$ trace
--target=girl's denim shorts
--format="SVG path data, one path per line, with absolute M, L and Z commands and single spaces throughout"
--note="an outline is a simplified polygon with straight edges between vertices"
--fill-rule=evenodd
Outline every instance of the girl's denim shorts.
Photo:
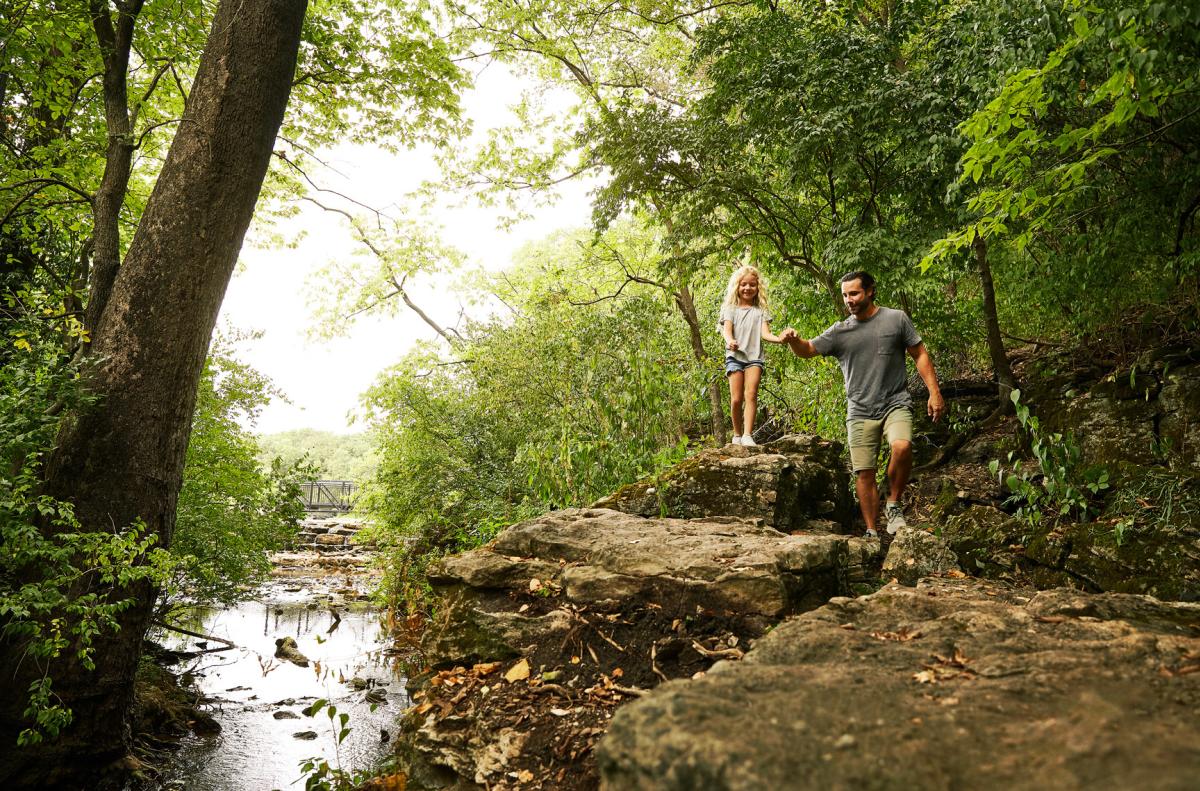
M 733 357 L 725 357 L 725 373 L 727 377 L 733 373 L 745 371 L 748 368 L 752 367 L 765 368 L 764 361 L 758 360 L 743 362 Z

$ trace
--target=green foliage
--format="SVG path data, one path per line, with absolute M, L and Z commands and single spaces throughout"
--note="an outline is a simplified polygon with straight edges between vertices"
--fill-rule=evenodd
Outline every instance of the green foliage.
M 1083 464 L 1079 445 L 1072 435 L 1055 432 L 1047 434 L 1042 431 L 1038 418 L 1032 414 L 1028 406 L 1020 401 L 1021 391 L 1013 390 L 1011 399 L 1037 469 L 1029 469 L 1010 452 L 1008 461 L 1011 466 L 1006 471 L 997 459 L 990 462 L 990 469 L 1011 491 L 1009 502 L 1017 505 L 1017 515 L 1035 527 L 1047 512 L 1054 516 L 1086 520 L 1093 511 L 1093 505 L 1109 487 L 1109 474 L 1102 466 Z
M 503 312 L 470 324 L 444 353 L 429 347 L 412 353 L 369 391 L 366 403 L 380 443 L 380 467 L 358 504 L 376 521 L 376 541 L 396 547 L 402 555 L 392 587 L 397 596 L 420 596 L 424 563 L 443 551 L 471 548 L 491 538 L 503 526 L 553 508 L 584 505 L 629 481 L 653 473 L 681 458 L 690 437 L 702 433 L 704 383 L 713 372 L 699 370 L 688 346 L 685 328 L 658 288 L 627 279 L 627 273 L 646 270 L 646 256 L 654 253 L 653 239 L 633 227 L 623 227 L 594 242 L 585 234 L 562 234 L 526 249 L 512 271 L 482 280 L 482 295 Z M 715 303 L 706 326 L 715 326 Z
M 349 713 L 341 712 L 326 699 L 318 699 L 304 709 L 302 713 L 307 717 L 314 717 L 324 710 L 335 742 L 335 765 L 331 765 L 328 760 L 320 757 L 311 757 L 301 762 L 300 767 L 305 783 L 305 791 L 352 791 L 360 787 L 375 774 L 367 770 L 352 771 L 341 767 L 341 745 L 351 732 Z M 372 704 L 371 711 L 376 708 Z
M 960 182 L 952 188 L 969 191 L 970 222 L 936 243 L 923 261 L 924 266 L 969 245 L 977 235 L 1001 241 L 1012 251 L 1012 283 L 1023 284 L 1012 298 L 1053 310 L 1077 331 L 1113 318 L 1134 303 L 1165 300 L 1184 277 L 1197 273 L 1195 218 L 1200 196 L 1197 174 L 1200 170 L 1200 117 L 1195 110 L 1200 84 L 1200 10 L 1194 5 L 1150 1 L 1085 3 L 1072 1 L 1046 14 L 1056 19 L 1054 46 L 1033 62 L 1008 74 L 1001 88 L 960 127 L 970 143 L 962 158 Z M 1078 301 L 1081 290 L 1091 299 Z
M 1102 520 L 1110 524 L 1113 542 L 1119 547 L 1133 535 L 1142 536 L 1150 533 L 1179 534 L 1182 541 L 1184 534 L 1200 529 L 1200 479 L 1162 470 L 1144 469 L 1134 479 L 1115 489 L 1105 506 Z
M 260 463 L 261 450 L 250 427 L 259 410 L 277 393 L 266 377 L 232 357 L 223 338 L 216 338 L 201 377 L 177 511 L 175 535 L 170 551 L 175 561 L 174 572 L 160 604 L 160 610 L 170 609 L 184 596 L 191 603 L 232 603 L 243 599 L 270 571 L 267 551 L 280 549 L 296 532 L 299 520 L 304 516 L 299 484 L 314 477 L 314 469 L 304 458 L 286 462 L 276 456 L 264 468 Z
M 116 617 L 133 602 L 111 593 L 111 586 L 125 587 L 139 581 L 162 582 L 169 568 L 168 557 L 138 523 L 110 532 L 82 532 L 69 505 L 39 493 L 40 475 L 58 426 L 61 407 L 86 407 L 86 400 L 79 391 L 74 369 L 66 363 L 56 335 L 31 331 L 18 337 L 24 342 L 0 350 L 0 524 L 0 629 L 3 639 L 23 647 L 24 659 L 46 672 L 27 689 L 28 699 L 24 714 L 30 724 L 18 737 L 19 744 L 31 744 L 57 735 L 72 720 L 72 713 L 56 701 L 51 668 L 69 662 L 91 670 L 97 636 L 117 629 Z
M 378 464 L 378 458 L 373 437 L 368 431 L 352 434 L 341 434 L 311 429 L 298 429 L 259 436 L 258 443 L 261 449 L 259 460 L 265 466 L 270 464 L 276 456 L 286 464 L 294 464 L 305 459 L 314 467 L 316 476 L 327 479 L 363 482 L 372 476 Z

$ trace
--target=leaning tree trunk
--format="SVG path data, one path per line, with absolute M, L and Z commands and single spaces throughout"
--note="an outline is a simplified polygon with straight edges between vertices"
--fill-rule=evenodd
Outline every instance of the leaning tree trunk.
M 989 353 L 997 381 L 1000 410 L 1009 411 L 1012 407 L 1010 395 L 1016 386 L 1016 381 L 1007 357 L 999 326 L 994 286 L 988 259 L 986 239 L 976 233 L 973 241 L 976 263 L 982 286 L 984 315 Z
M 87 386 L 101 398 L 96 406 L 68 419 L 46 472 L 45 492 L 71 502 L 85 531 L 114 530 L 142 520 L 163 546 L 170 545 L 197 387 L 212 329 L 256 202 L 290 91 L 307 0 L 224 0 L 217 10 L 185 113 L 161 173 L 93 333 Z M 143 585 L 111 592 L 116 598 L 134 597 L 134 605 L 119 616 L 120 631 L 99 636 L 93 672 L 65 662 L 51 667 L 55 691 L 74 712 L 74 723 L 54 742 L 16 749 L 27 685 L 38 669 L 10 642 L 0 646 L 0 781 L 5 785 L 82 787 L 72 770 L 86 773 L 124 757 L 129 746 L 126 719 L 141 644 L 157 591 Z
M 704 348 L 699 320 L 692 295 L 686 284 L 682 283 L 673 294 L 676 303 L 688 326 L 690 343 L 696 360 L 703 368 L 711 358 Z M 713 436 L 719 445 L 724 445 L 727 439 L 723 405 L 723 395 L 720 381 L 710 377 L 707 386 L 707 392 Z

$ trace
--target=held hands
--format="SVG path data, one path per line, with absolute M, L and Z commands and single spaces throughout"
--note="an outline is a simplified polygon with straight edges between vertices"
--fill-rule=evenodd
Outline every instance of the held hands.
M 779 336 L 778 336 L 781 343 L 786 343 L 791 339 L 799 337 L 797 331 L 793 328 L 789 327 L 780 332 Z
M 946 404 L 940 393 L 932 393 L 928 400 L 927 413 L 935 423 L 943 416 L 946 412 Z

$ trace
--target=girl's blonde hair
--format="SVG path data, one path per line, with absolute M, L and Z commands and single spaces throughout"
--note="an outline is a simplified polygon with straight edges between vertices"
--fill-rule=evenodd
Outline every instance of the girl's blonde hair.
M 758 292 L 754 305 L 764 311 L 768 310 L 769 302 L 768 291 L 766 281 L 758 269 L 750 265 L 742 265 L 732 274 L 728 283 L 723 305 L 736 307 L 739 303 L 738 286 L 743 278 L 752 274 L 758 282 Z

